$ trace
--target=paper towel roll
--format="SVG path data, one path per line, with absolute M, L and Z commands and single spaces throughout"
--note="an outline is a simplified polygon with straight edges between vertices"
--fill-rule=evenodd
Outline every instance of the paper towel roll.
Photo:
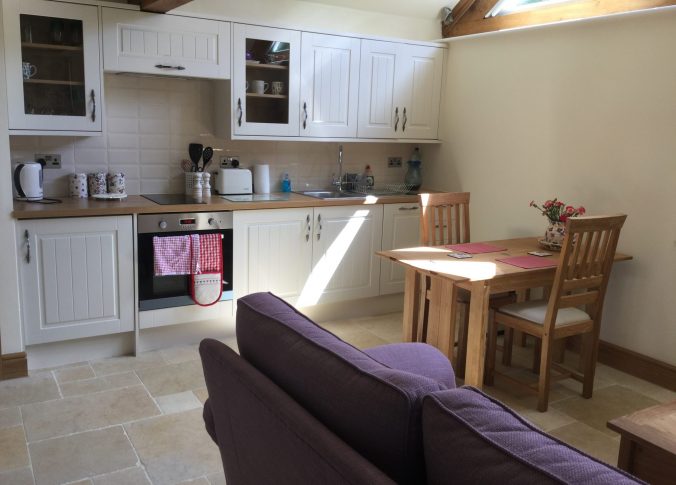
M 259 164 L 254 166 L 253 180 L 254 188 L 254 193 L 259 194 L 270 194 L 270 169 L 268 164 Z

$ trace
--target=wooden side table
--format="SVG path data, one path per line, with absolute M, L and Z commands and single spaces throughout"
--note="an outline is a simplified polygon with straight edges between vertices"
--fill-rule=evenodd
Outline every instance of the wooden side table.
M 618 467 L 654 485 L 667 484 L 674 485 L 676 478 L 676 401 L 670 403 L 654 406 L 607 422 L 607 427 L 621 434 L 621 439 L 618 462 Z

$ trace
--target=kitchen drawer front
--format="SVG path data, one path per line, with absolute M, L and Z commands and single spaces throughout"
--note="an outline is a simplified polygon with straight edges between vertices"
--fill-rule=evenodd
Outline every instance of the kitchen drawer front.
M 230 23 L 218 21 L 166 15 L 151 14 L 111 8 L 103 8 L 103 37 L 104 71 L 111 72 L 126 72 L 186 77 L 225 79 L 230 79 Z
M 382 245 L 382 250 L 388 250 L 419 246 L 420 222 L 421 210 L 419 204 L 415 203 L 389 204 L 384 205 Z M 381 258 L 380 287 L 380 294 L 383 295 L 404 292 L 405 278 L 405 271 L 402 266 Z
M 129 331 L 134 330 L 133 239 L 132 216 L 127 216 L 24 221 L 17 225 L 21 287 L 22 316 L 25 339 L 27 345 Z

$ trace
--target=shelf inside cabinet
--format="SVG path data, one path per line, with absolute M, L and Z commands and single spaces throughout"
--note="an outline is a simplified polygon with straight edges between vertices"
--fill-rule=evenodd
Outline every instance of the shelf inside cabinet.
M 75 86 L 83 86 L 85 82 L 75 81 L 62 81 L 58 80 L 38 79 L 24 79 L 24 84 L 37 84 L 52 85 Z
M 60 45 L 56 44 L 37 43 L 27 42 L 22 42 L 21 46 L 24 48 L 34 49 L 41 50 L 64 51 L 79 52 L 83 51 L 83 46 Z
M 246 63 L 246 68 L 250 70 L 269 70 L 286 71 L 290 70 L 288 65 L 268 64 L 250 64 Z
M 250 93 L 246 93 L 246 97 L 248 98 L 259 99 L 280 99 L 278 100 L 288 99 L 288 95 L 282 95 L 264 94 Z

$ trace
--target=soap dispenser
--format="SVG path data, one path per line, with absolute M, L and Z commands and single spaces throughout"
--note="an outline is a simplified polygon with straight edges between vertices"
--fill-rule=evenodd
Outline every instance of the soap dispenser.
M 291 192 L 291 182 L 289 178 L 289 174 L 288 173 L 284 173 L 281 185 L 282 192 Z

